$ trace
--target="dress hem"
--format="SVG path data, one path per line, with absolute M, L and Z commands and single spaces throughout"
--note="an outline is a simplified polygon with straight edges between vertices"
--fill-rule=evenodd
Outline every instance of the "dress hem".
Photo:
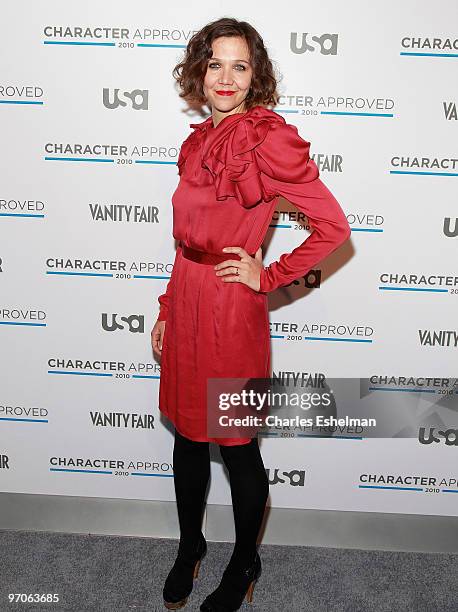
M 209 442 L 217 444 L 223 446 L 238 446 L 248 444 L 251 442 L 252 438 L 240 438 L 240 440 L 247 440 L 242 442 L 223 442 L 223 440 L 228 440 L 229 438 L 223 438 L 207 437 L 204 439 L 197 439 L 186 434 L 181 431 L 176 425 L 174 421 L 164 410 L 159 407 L 159 411 L 170 421 L 181 436 L 185 437 L 190 440 L 196 442 Z M 234 440 L 234 438 L 230 439 Z

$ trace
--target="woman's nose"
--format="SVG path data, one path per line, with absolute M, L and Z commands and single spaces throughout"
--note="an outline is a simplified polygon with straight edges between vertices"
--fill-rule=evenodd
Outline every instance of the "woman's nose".
M 230 72 L 230 68 L 225 68 L 227 69 L 223 69 L 220 79 L 220 82 L 225 84 L 229 84 L 232 82 L 232 78 Z

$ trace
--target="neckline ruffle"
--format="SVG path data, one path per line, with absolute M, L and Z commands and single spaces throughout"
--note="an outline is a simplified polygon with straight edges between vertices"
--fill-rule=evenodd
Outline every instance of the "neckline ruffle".
M 273 111 L 258 105 L 243 113 L 238 113 L 224 117 L 216 127 L 211 128 L 212 116 L 200 123 L 189 124 L 194 130 L 182 145 L 178 162 L 179 172 L 181 176 L 186 158 L 192 153 L 196 156 L 189 168 L 189 177 L 198 182 L 198 171 L 207 170 L 212 176 L 218 201 L 225 201 L 229 198 L 235 198 L 240 205 L 248 209 L 263 201 L 270 201 L 276 194 L 269 192 L 264 186 L 259 165 L 257 149 L 264 141 L 269 131 L 287 123 L 284 118 Z

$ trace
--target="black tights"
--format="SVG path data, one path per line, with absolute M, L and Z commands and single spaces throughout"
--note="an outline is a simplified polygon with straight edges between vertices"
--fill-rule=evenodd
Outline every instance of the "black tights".
M 258 438 L 252 438 L 250 443 L 241 445 L 227 446 L 219 445 L 221 455 L 229 474 L 235 529 L 235 544 L 231 559 L 231 563 L 247 566 L 253 562 L 256 551 L 256 542 L 262 521 L 269 490 L 269 484 L 258 444 Z M 180 537 L 179 554 L 187 555 L 196 549 L 199 538 L 206 491 L 210 474 L 209 442 L 195 442 L 183 436 L 175 429 L 173 456 L 174 481 L 180 529 Z

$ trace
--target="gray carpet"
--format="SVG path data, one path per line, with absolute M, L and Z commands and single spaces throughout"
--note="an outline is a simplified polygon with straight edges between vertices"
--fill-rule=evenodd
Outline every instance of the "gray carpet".
M 0 610 L 67 611 L 153 612 L 165 610 L 161 595 L 163 582 L 174 560 L 177 548 L 177 540 L 15 531 L 0 531 Z M 240 611 L 265 612 L 293 611 L 314 612 L 456 612 L 458 608 L 458 555 L 390 552 L 261 545 L 260 551 L 264 571 L 255 587 L 252 605 L 244 602 Z M 217 585 L 232 550 L 232 544 L 208 542 L 208 550 L 185 611 L 198 611 L 200 603 Z M 34 604 L 8 603 L 8 593 L 58 593 L 60 602 Z

